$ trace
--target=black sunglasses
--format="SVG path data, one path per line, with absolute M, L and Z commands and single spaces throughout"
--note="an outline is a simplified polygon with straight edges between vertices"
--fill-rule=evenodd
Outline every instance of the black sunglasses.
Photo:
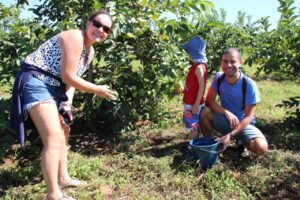
M 99 29 L 100 28 L 102 27 L 104 32 L 106 32 L 108 34 L 110 32 L 111 28 L 102 24 L 102 23 L 94 19 L 92 21 L 93 26 L 94 26 Z

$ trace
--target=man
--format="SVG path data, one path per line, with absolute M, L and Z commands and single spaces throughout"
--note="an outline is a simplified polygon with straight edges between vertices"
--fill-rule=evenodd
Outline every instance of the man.
M 234 48 L 228 48 L 223 54 L 221 61 L 222 72 L 217 73 L 214 78 L 210 88 L 209 88 L 206 100 L 206 104 L 209 108 L 204 109 L 201 122 L 201 127 L 202 131 L 205 136 L 211 136 L 214 129 L 224 135 L 216 139 L 224 144 L 223 152 L 227 148 L 231 140 L 236 139 L 238 142 L 243 144 L 247 149 L 256 154 L 259 155 L 265 154 L 268 150 L 268 144 L 266 138 L 259 129 L 254 126 L 256 121 L 255 113 L 256 105 L 260 100 L 259 93 L 255 83 L 251 78 L 245 76 L 240 70 L 242 60 L 240 52 Z M 216 100 L 218 93 L 220 97 L 220 105 Z

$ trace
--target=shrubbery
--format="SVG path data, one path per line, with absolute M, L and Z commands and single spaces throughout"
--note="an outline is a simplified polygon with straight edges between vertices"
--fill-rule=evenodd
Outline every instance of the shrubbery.
M 103 44 L 95 47 L 96 53 L 92 68 L 85 78 L 98 84 L 108 84 L 118 93 L 118 99 L 114 101 L 105 101 L 87 94 L 77 94 L 74 105 L 81 119 L 85 121 L 86 126 L 97 125 L 102 121 L 116 132 L 125 129 L 133 128 L 138 120 L 150 120 L 155 123 L 162 123 L 168 120 L 168 112 L 164 106 L 175 94 L 176 84 L 183 80 L 185 72 L 189 66 L 187 56 L 179 46 L 192 36 L 198 34 L 207 41 L 208 69 L 210 75 L 219 69 L 219 63 L 222 52 L 229 47 L 236 47 L 248 55 L 247 64 L 251 65 L 255 63 L 260 65 L 258 72 L 263 71 L 267 73 L 277 72 L 284 73 L 291 77 L 298 78 L 300 70 L 300 40 L 298 16 L 294 14 L 293 0 L 280 0 L 281 19 L 276 30 L 269 30 L 270 25 L 267 18 L 263 18 L 256 22 L 252 22 L 245 14 L 240 12 L 236 24 L 226 23 L 226 14 L 223 10 L 221 15 L 211 10 L 212 4 L 206 1 L 164 1 L 128 1 L 124 0 L 114 1 L 87 1 L 83 3 L 74 0 L 66 1 L 53 0 L 47 1 L 32 9 L 36 16 L 32 19 L 25 20 L 19 19 L 19 11 L 15 7 L 7 8 L 0 4 L 1 13 L 0 20 L 1 31 L 0 52 L 0 85 L 10 88 L 14 79 L 14 74 L 19 68 L 21 60 L 30 53 L 42 42 L 59 31 L 71 28 L 84 28 L 87 17 L 91 10 L 96 10 L 105 7 L 110 10 L 115 22 L 114 30 L 110 39 Z M 4 127 L 7 121 L 7 115 L 9 106 L 6 101 L 1 101 L 1 106 L 5 110 L 0 126 Z M 177 18 L 172 18 L 170 13 L 175 14 Z M 20 5 L 26 1 L 19 1 Z

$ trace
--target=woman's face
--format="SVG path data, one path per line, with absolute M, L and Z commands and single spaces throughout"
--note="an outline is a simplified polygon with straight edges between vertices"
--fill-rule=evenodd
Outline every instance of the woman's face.
M 91 43 L 98 43 L 102 42 L 107 38 L 111 31 L 112 26 L 112 22 L 110 17 L 108 15 L 104 14 L 100 14 L 96 16 L 92 19 L 92 20 L 88 22 L 87 27 L 87 31 L 86 31 L 88 39 L 90 42 Z

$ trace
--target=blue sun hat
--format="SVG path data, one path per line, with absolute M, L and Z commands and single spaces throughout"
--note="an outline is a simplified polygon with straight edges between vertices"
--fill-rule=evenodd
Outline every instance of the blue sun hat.
M 206 52 L 205 51 L 206 45 L 205 41 L 198 36 L 194 36 L 194 37 L 190 39 L 187 43 L 181 46 L 190 56 L 193 61 L 197 63 L 202 63 L 206 64 L 207 62 Z

